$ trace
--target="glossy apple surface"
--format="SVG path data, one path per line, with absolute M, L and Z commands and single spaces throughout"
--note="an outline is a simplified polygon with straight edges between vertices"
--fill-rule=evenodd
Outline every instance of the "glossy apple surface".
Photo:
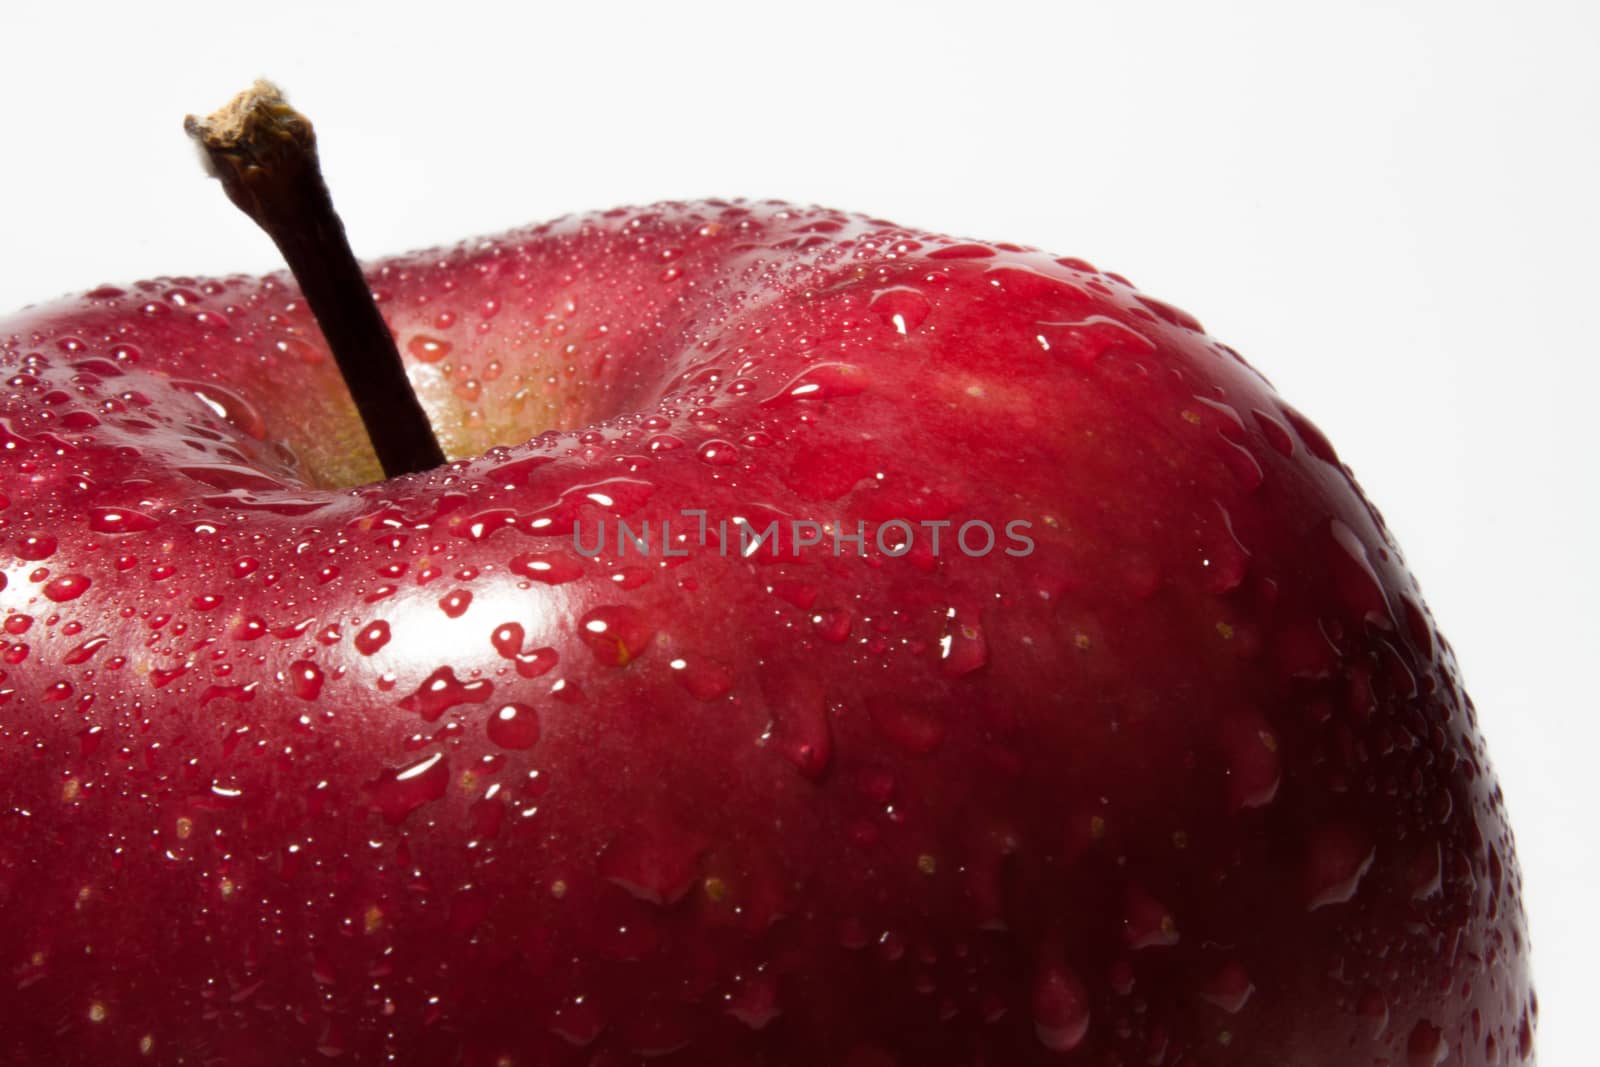
M 423 475 L 382 482 L 317 328 L 284 278 L 171 279 L 97 291 L 0 320 L 0 608 L 0 1059 L 11 1064 L 442 1064 L 953 1065 L 1096 1064 L 1471 1067 L 1531 1060 L 1534 1015 L 1517 868 L 1500 796 L 1452 659 L 1386 530 L 1321 435 L 1191 318 L 1074 259 L 954 240 L 815 208 L 711 202 L 582 217 L 377 264 L 369 277 L 453 464 Z M 816 521 L 822 543 L 746 549 L 737 531 Z M 617 547 L 617 522 L 652 539 Z

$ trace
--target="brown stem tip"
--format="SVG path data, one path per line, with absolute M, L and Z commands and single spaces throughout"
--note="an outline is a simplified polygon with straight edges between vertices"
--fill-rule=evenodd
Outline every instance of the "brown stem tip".
M 387 477 L 438 467 L 446 461 L 426 416 L 410 385 L 391 333 L 374 301 L 322 177 L 312 122 L 288 104 L 279 90 L 269 82 L 258 81 L 208 118 L 187 117 L 184 128 L 200 145 L 208 171 L 221 181 L 229 198 L 273 239 L 295 277 L 331 349 Z

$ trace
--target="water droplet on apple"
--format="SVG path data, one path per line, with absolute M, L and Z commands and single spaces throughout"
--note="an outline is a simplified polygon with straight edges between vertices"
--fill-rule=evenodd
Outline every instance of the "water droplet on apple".
M 1377 1039 L 1388 1026 L 1390 1014 L 1388 1003 L 1382 994 L 1375 989 L 1368 988 L 1360 997 L 1356 1006 L 1356 1012 L 1370 1023 L 1372 1036 Z
M 286 483 L 254 468 L 222 463 L 213 463 L 182 466 L 177 468 L 178 472 L 200 483 L 219 490 L 274 491 L 288 488 Z
M 552 1014 L 550 1029 L 556 1036 L 576 1048 L 586 1048 L 597 1040 L 605 1026 L 605 1019 L 594 999 L 586 996 L 577 996 L 562 1002 Z
M 565 537 L 571 535 L 586 509 L 598 509 L 621 518 L 630 515 L 646 502 L 655 491 L 655 484 L 635 478 L 614 478 L 595 483 L 577 485 L 562 493 L 557 502 L 530 514 L 519 516 L 516 523 L 518 529 L 528 535 Z
M 1213 505 L 1217 513 L 1217 520 L 1208 532 L 1201 550 L 1201 585 L 1209 592 L 1215 594 L 1229 593 L 1240 586 L 1248 571 L 1251 556 L 1235 532 L 1232 516 L 1222 502 L 1213 500 Z
M 1264 484 L 1265 476 L 1263 468 L 1252 452 L 1242 443 L 1224 439 L 1221 443 L 1221 455 L 1224 462 L 1240 485 L 1245 489 L 1252 490 L 1258 489 Z
M 950 245 L 934 249 L 926 254 L 927 258 L 935 260 L 960 259 L 980 259 L 993 257 L 997 254 L 996 250 L 986 245 L 968 242 Z
M 612 666 L 625 666 L 648 648 L 655 631 L 637 609 L 621 605 L 608 605 L 595 608 L 583 616 L 579 623 L 579 637 L 601 663 Z
M 518 555 L 510 560 L 508 566 L 513 573 L 547 584 L 556 585 L 572 581 L 583 576 L 584 570 L 582 563 L 571 555 L 529 553 Z
M 1156 345 L 1135 329 L 1105 315 L 1092 315 L 1080 320 L 1042 321 L 1036 323 L 1036 342 L 1052 355 L 1065 359 L 1079 368 L 1088 369 L 1110 352 L 1123 352 L 1138 355 L 1156 351 Z
M 150 529 L 158 523 L 157 519 L 131 508 L 109 507 L 96 507 L 89 510 L 89 526 L 95 532 L 107 534 L 121 534 L 139 532 Z
M 1300 440 L 1314 456 L 1335 467 L 1341 466 L 1338 456 L 1332 445 L 1317 427 L 1297 411 L 1287 405 L 1282 405 L 1282 413 L 1284 418 L 1293 429 Z
M 671 661 L 669 665 L 679 683 L 697 699 L 708 702 L 720 699 L 732 690 L 733 678 L 726 668 L 709 659 L 699 657 L 691 659 L 678 658 Z
M 853 617 L 849 609 L 839 608 L 820 612 L 812 617 L 812 624 L 815 632 L 822 640 L 839 645 L 848 639 L 853 623 Z
M 325 362 L 327 357 L 322 350 L 304 338 L 290 334 L 272 342 L 270 347 L 278 353 L 297 358 L 302 364 L 315 365 Z
M 1348 902 L 1355 896 L 1363 879 L 1374 863 L 1376 850 L 1369 836 L 1359 827 L 1347 822 L 1336 822 L 1320 828 L 1310 836 L 1301 868 L 1301 880 L 1308 910 L 1315 910 L 1326 906 Z
M 414 763 L 397 769 L 385 768 L 377 779 L 367 784 L 366 789 L 369 803 L 391 825 L 398 825 L 412 812 L 424 804 L 445 796 L 449 782 L 449 768 L 444 753 L 436 753 Z
M 737 980 L 737 987 L 724 996 L 725 1013 L 754 1031 L 762 1030 L 783 1013 L 778 1003 L 778 984 L 775 977 L 769 973 L 761 972 L 748 977 Z
M 502 748 L 520 750 L 531 748 L 540 738 L 539 718 L 535 709 L 524 703 L 508 703 L 494 711 L 488 720 L 487 732 L 491 741 Z
M 391 638 L 390 624 L 384 620 L 375 620 L 362 628 L 354 638 L 354 646 L 364 655 L 372 655 L 388 644 Z
M 841 398 L 859 394 L 867 388 L 868 380 L 866 372 L 856 365 L 836 362 L 814 365 L 794 378 L 778 392 L 764 402 L 769 405 L 785 404 L 800 401 L 815 401 Z
M 739 452 L 736 446 L 726 440 L 713 439 L 704 443 L 699 449 L 697 455 L 704 462 L 714 466 L 728 466 L 738 462 Z
M 1156 947 L 1169 947 L 1179 942 L 1180 934 L 1174 917 L 1170 911 L 1143 888 L 1135 886 L 1128 891 L 1124 899 L 1123 929 L 1124 941 L 1132 950 Z
M 621 832 L 601 853 L 597 864 L 601 877 L 637 898 L 653 904 L 667 906 L 683 898 L 699 879 L 699 862 L 703 847 L 700 842 L 677 828 L 657 824 L 648 826 L 635 826 Z
M 493 690 L 493 684 L 486 680 L 462 681 L 456 677 L 453 668 L 445 665 L 433 672 L 414 693 L 400 701 L 399 706 L 404 710 L 417 712 L 424 721 L 436 721 L 446 710 L 462 704 L 483 702 L 489 699 Z
M 767 677 L 762 680 L 762 690 L 769 706 L 772 719 L 768 740 L 786 760 L 808 779 L 819 780 L 825 775 L 833 758 L 834 742 L 826 702 L 820 690 L 808 680 Z
M 457 589 L 447 594 L 438 601 L 439 608 L 446 616 L 453 619 L 458 618 L 465 613 L 472 601 L 473 595 L 471 591 L 463 589 Z
M 525 639 L 525 629 L 520 623 L 508 622 L 496 627 L 491 634 L 491 643 L 501 657 L 511 659 L 522 650 Z
M 1413 900 L 1426 900 L 1439 894 L 1442 887 L 1442 855 L 1439 842 L 1433 841 L 1419 844 L 1407 868 L 1407 879 Z
M 1244 968 L 1236 962 L 1228 962 L 1200 987 L 1200 997 L 1229 1014 L 1236 1014 L 1242 1010 L 1255 991 L 1255 987 Z
M 1074 970 L 1060 963 L 1048 963 L 1040 968 L 1035 976 L 1031 999 L 1032 1016 L 1037 1039 L 1052 1052 L 1067 1052 L 1079 1046 L 1087 1035 L 1091 1019 L 1089 995 L 1084 983 Z
M 1328 527 L 1335 550 L 1331 554 L 1329 569 L 1339 595 L 1349 609 L 1367 622 L 1391 631 L 1395 624 L 1383 587 L 1363 542 L 1348 525 L 1334 517 Z
M 1407 631 L 1417 651 L 1425 661 L 1431 662 L 1435 655 L 1433 636 L 1433 630 L 1429 622 L 1427 613 L 1420 603 L 1410 595 L 1402 594 L 1400 598 Z
M 1412 1029 L 1407 1040 L 1407 1067 L 1437 1067 L 1448 1057 L 1450 1048 L 1440 1028 L 1427 1020 L 1419 1020 Z
M 905 286 L 898 286 L 881 290 L 873 294 L 868 307 L 900 334 L 905 335 L 916 329 L 926 320 L 932 309 L 931 303 L 923 293 L 916 289 Z
M 91 580 L 82 574 L 69 574 L 52 579 L 43 586 L 43 593 L 51 601 L 60 603 L 73 600 L 82 595 L 91 585 Z
M 684 447 L 685 443 L 682 439 L 670 434 L 657 434 L 648 439 L 646 446 L 652 454 L 673 451 Z
M 423 334 L 418 334 L 410 338 L 407 343 L 407 351 L 416 360 L 423 363 L 436 363 L 442 361 L 451 351 L 453 346 L 449 341 Z
M 23 560 L 36 562 L 48 559 L 56 551 L 58 543 L 56 537 L 47 533 L 35 533 L 26 535 L 19 541 L 14 550 L 17 557 Z
M 238 618 L 230 627 L 229 635 L 232 639 L 242 641 L 254 641 L 265 637 L 269 631 L 268 625 L 264 619 L 257 615 L 251 615 Z
M 1275 798 L 1281 782 L 1281 765 L 1277 739 L 1260 716 L 1253 713 L 1242 713 L 1222 720 L 1220 732 L 1227 769 L 1230 806 L 1235 811 L 1266 806 Z
M 291 664 L 289 671 L 292 689 L 296 696 L 305 700 L 315 700 L 321 692 L 325 679 L 324 672 L 314 663 L 304 660 L 300 660 Z
M 171 381 L 173 387 L 193 394 L 219 418 L 257 440 L 265 440 L 267 431 L 265 419 L 254 405 L 237 394 L 215 383 L 178 379 Z

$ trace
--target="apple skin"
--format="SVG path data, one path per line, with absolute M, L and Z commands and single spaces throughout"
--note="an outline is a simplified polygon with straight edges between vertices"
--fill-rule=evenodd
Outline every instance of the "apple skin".
M 1458 671 L 1386 529 L 1321 434 L 1194 320 L 1082 262 L 777 203 L 709 202 L 607 212 L 378 263 L 368 276 L 453 464 L 382 482 L 318 330 L 285 278 L 170 279 L 90 292 L 1 320 L 0 753 L 0 1059 L 9 1064 L 382 1064 L 1015 1065 L 1059 1063 L 1343 1067 L 1529 1063 L 1536 1012 L 1511 832 Z M 868 523 L 868 558 L 822 546 L 743 556 L 690 537 L 681 556 L 578 552 L 604 521 L 695 534 L 683 513 Z M 941 553 L 879 554 L 871 531 L 889 520 L 1028 521 L 1031 555 Z

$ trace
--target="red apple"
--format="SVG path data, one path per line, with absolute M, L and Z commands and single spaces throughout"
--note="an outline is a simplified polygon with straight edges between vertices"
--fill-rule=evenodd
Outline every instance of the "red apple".
M 988 1065 L 1485 1065 L 1531 1061 L 1534 1007 L 1512 834 L 1453 660 L 1382 522 L 1321 434 L 1191 317 L 1078 260 L 780 203 L 711 202 L 605 212 L 376 263 L 367 275 L 451 464 L 383 481 L 320 331 L 286 277 L 173 278 L 96 290 L 1 320 L 0 634 L 0 1060 L 8 1064 L 403 1064 Z M 777 521 L 778 544 L 740 543 Z

